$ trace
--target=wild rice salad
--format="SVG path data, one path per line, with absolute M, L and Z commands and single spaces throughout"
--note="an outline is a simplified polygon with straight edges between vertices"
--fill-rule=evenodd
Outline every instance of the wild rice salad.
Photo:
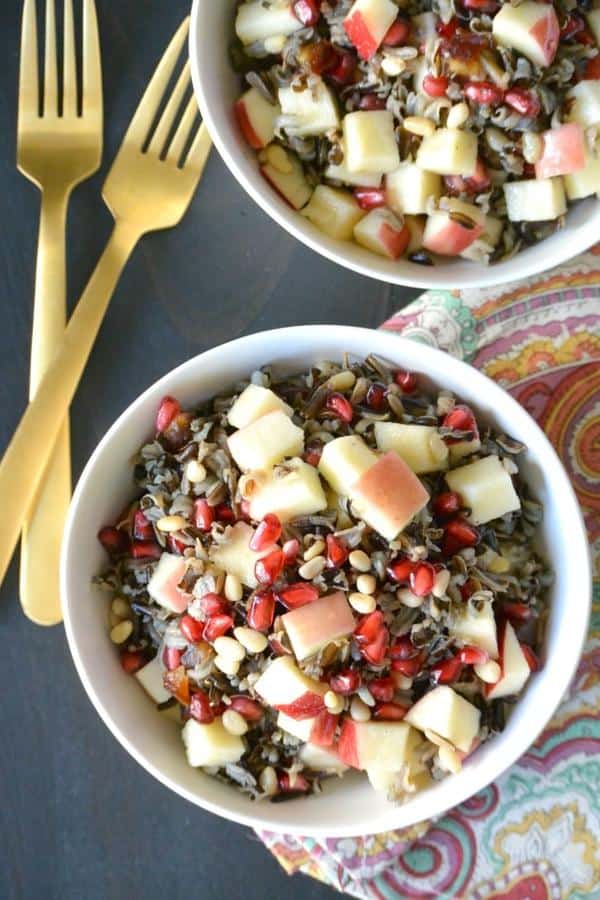
M 247 143 L 257 151 L 263 176 L 284 199 L 330 237 L 353 241 L 393 261 L 403 256 L 428 266 L 438 257 L 461 257 L 484 262 L 506 259 L 562 227 L 569 203 L 600 192 L 600 55 L 600 2 L 596 0 L 538 0 L 285 0 L 248 0 L 237 5 L 232 61 L 245 80 L 244 92 L 234 107 L 237 120 Z
M 542 512 L 519 475 L 518 461 L 524 445 L 477 422 L 472 410 L 443 389 L 434 396 L 424 390 L 418 376 L 371 356 L 362 361 L 325 362 L 300 375 L 277 378 L 268 366 L 234 389 L 192 409 L 182 409 L 175 398 L 165 397 L 158 408 L 155 437 L 141 448 L 135 460 L 136 497 L 114 526 L 103 527 L 98 537 L 110 556 L 110 567 L 97 581 L 111 592 L 110 637 L 119 648 L 122 667 L 136 677 L 163 713 L 180 722 L 189 763 L 241 788 L 255 798 L 283 799 L 318 790 L 321 777 L 353 768 L 365 771 L 374 787 L 398 802 L 460 767 L 465 756 L 504 727 L 506 713 L 536 669 L 546 618 L 545 591 L 552 577 L 533 547 Z

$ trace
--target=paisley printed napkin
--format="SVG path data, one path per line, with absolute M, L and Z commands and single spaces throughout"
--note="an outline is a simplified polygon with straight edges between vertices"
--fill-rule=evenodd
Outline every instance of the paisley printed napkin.
M 517 764 L 492 785 L 436 821 L 423 822 L 411 828 L 361 838 L 316 840 L 263 832 L 259 835 L 289 874 L 300 870 L 354 897 L 375 900 L 398 898 L 468 898 L 474 900 L 533 900 L 600 897 L 600 247 L 536 279 L 499 288 L 461 292 L 429 291 L 385 323 L 382 328 L 443 349 L 475 366 L 500 383 L 537 419 L 557 450 L 570 475 L 584 513 L 594 560 L 594 607 L 587 643 L 572 689 L 543 734 Z

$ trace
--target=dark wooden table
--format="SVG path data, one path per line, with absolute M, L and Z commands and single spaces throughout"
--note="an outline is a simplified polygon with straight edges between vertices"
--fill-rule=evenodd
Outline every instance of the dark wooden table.
M 183 898 L 264 900 L 284 896 L 317 900 L 335 896 L 332 890 L 304 877 L 290 881 L 250 831 L 205 813 L 174 795 L 138 767 L 105 728 L 84 693 L 71 662 L 62 627 L 46 630 L 35 627 L 21 615 L 17 594 L 17 566 L 14 560 L 0 598 L 0 899 L 9 900 L 152 900 L 156 898 Z M 78 475 L 94 447 L 118 414 L 149 384 L 185 359 L 235 336 L 273 327 L 304 323 L 350 323 L 374 327 L 416 292 L 375 283 L 335 266 L 294 241 L 259 210 L 236 183 L 214 151 L 191 211 L 177 230 L 149 237 L 138 248 L 117 290 L 72 408 L 74 476 Z M 25 405 L 38 208 L 38 192 L 15 170 L 15 133 L 20 1 L 4 0 L 0 4 L 0 209 L 0 314 L 0 439 L 4 448 Z M 69 222 L 69 297 L 72 304 L 80 294 L 108 234 L 111 221 L 99 195 L 102 180 L 141 92 L 168 38 L 188 9 L 188 0 L 97 1 L 103 47 L 106 127 L 105 160 L 101 173 L 75 191 Z

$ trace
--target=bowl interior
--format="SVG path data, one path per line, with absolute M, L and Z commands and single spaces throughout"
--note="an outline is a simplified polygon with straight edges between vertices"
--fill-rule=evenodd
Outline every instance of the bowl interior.
M 190 800 L 216 813 L 254 826 L 299 833 L 343 836 L 376 832 L 407 825 L 438 814 L 485 786 L 522 754 L 543 727 L 565 691 L 575 667 L 586 630 L 590 589 L 586 542 L 580 514 L 566 474 L 545 437 L 525 411 L 495 384 L 463 363 L 429 347 L 385 333 L 346 327 L 307 326 L 263 333 L 243 338 L 194 358 L 153 385 L 115 423 L 91 457 L 75 492 L 63 546 L 62 585 L 65 623 L 71 651 L 84 686 L 104 721 L 130 753 L 157 778 Z M 430 384 L 447 387 L 473 405 L 481 415 L 528 446 L 523 468 L 534 493 L 544 503 L 545 515 L 541 531 L 542 548 L 555 567 L 556 580 L 551 592 L 551 614 L 547 638 L 546 663 L 516 707 L 504 733 L 476 752 L 462 771 L 398 808 L 374 793 L 364 778 L 355 775 L 328 781 L 322 795 L 281 804 L 258 804 L 188 766 L 176 725 L 160 716 L 134 680 L 123 673 L 107 636 L 108 597 L 90 583 L 107 562 L 95 536 L 100 526 L 113 521 L 127 500 L 135 495 L 129 460 L 149 434 L 158 402 L 166 393 L 176 395 L 183 405 L 207 398 L 269 361 L 282 371 L 300 371 L 321 358 L 339 358 L 343 350 L 361 358 L 373 351 L 401 367 L 427 374 Z
M 234 33 L 235 0 L 194 0 L 190 38 L 190 49 L 193 83 L 205 120 L 220 154 L 236 178 L 259 205 L 281 225 L 301 241 L 330 259 L 365 275 L 384 281 L 418 287 L 442 288 L 477 287 L 500 284 L 535 274 L 571 258 L 596 243 L 600 229 L 600 203 L 594 198 L 576 204 L 569 212 L 566 227 L 540 244 L 523 250 L 514 259 L 488 266 L 461 259 L 451 260 L 433 267 L 423 267 L 405 260 L 389 261 L 350 242 L 338 241 L 330 238 L 289 207 L 262 178 L 259 172 L 255 152 L 250 149 L 241 136 L 233 115 L 233 104 L 241 92 L 240 77 L 231 67 L 229 49 Z

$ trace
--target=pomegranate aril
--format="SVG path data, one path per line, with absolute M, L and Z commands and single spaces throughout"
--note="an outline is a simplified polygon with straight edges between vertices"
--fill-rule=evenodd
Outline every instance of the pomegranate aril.
M 386 400 L 386 389 L 382 384 L 376 383 L 370 386 L 365 399 L 368 406 L 373 409 L 379 411 L 385 406 Z
M 452 491 L 448 491 L 442 493 L 436 497 L 433 503 L 433 510 L 436 516 L 441 519 L 446 519 L 458 514 L 463 506 L 463 502 L 459 493 Z
M 347 547 L 333 535 L 329 534 L 326 538 L 327 556 L 327 560 L 329 567 L 338 568 L 342 566 L 347 560 L 349 553 Z
M 191 616 L 186 614 L 182 618 L 179 625 L 180 630 L 186 639 L 191 643 L 195 643 L 201 640 L 203 636 L 204 624 Z
M 466 97 L 473 103 L 485 105 L 496 105 L 502 102 L 504 98 L 504 90 L 491 82 L 479 81 L 472 81 L 465 84 L 463 89 Z
M 412 591 L 416 596 L 421 597 L 425 596 L 430 593 L 433 587 L 435 576 L 435 571 L 432 565 L 428 563 L 420 563 L 410 576 L 410 587 Z
M 138 509 L 135 513 L 133 523 L 133 536 L 135 540 L 146 540 L 154 538 L 154 530 L 152 525 L 148 520 L 142 510 Z
M 540 667 L 540 662 L 537 656 L 531 647 L 528 644 L 522 643 L 520 645 L 530 670 L 532 672 L 538 671 Z
M 422 86 L 425 93 L 432 97 L 441 97 L 445 95 L 449 85 L 448 79 L 444 76 L 435 76 L 428 74 L 422 79 Z
M 372 93 L 362 95 L 359 104 L 359 109 L 367 111 L 386 110 L 386 99 Z
M 222 522 L 231 523 L 235 522 L 236 518 L 235 514 L 231 506 L 226 503 L 220 503 L 215 508 L 215 516 L 218 521 Z
M 600 79 L 600 54 L 589 60 L 586 65 L 583 76 L 583 80 L 596 80 Z
M 491 178 L 482 160 L 478 158 L 474 174 L 468 177 L 458 175 L 444 176 L 444 181 L 449 193 L 456 195 L 464 192 L 470 195 L 476 195 L 484 192 L 488 190 L 491 184 Z
M 379 703 L 373 708 L 372 717 L 376 720 L 401 721 L 405 717 L 408 711 L 409 707 L 400 704 L 389 702 L 385 702 L 383 703 Z
M 416 658 L 419 654 L 419 649 L 413 645 L 409 635 L 405 635 L 395 640 L 390 649 L 390 653 L 392 660 L 408 660 Z
M 467 665 L 479 665 L 488 662 L 489 658 L 489 654 L 484 650 L 478 647 L 466 646 L 460 650 L 458 655 L 461 662 Z
M 288 609 L 295 609 L 306 605 L 315 601 L 319 596 L 319 590 L 315 585 L 305 582 L 299 582 L 289 586 L 277 593 L 277 599 Z
M 208 724 L 214 720 L 215 714 L 214 709 L 211 707 L 208 695 L 201 691 L 193 693 L 190 699 L 189 710 L 190 717 L 203 724 Z
M 131 548 L 131 554 L 134 559 L 151 559 L 156 560 L 160 558 L 162 554 L 162 549 L 159 544 L 152 541 L 134 541 Z
M 501 5 L 495 0 L 462 0 L 462 4 L 464 8 L 476 11 L 480 13 L 495 14 Z
M 574 12 L 566 18 L 561 28 L 561 39 L 566 40 L 577 35 L 581 32 L 585 30 L 585 22 L 583 18 Z
M 379 609 L 363 617 L 362 618 L 354 631 L 354 637 L 359 644 L 368 644 L 376 639 L 381 630 L 385 628 L 383 613 Z
M 177 400 L 170 396 L 166 396 L 161 400 L 156 417 L 156 431 L 160 433 L 164 432 L 173 421 L 181 412 L 181 408 Z
M 275 604 L 275 597 L 271 591 L 262 591 L 253 595 L 247 615 L 247 622 L 250 627 L 260 631 L 267 631 L 271 626 L 274 620 Z
M 163 651 L 162 660 L 165 667 L 168 671 L 172 671 L 176 669 L 180 666 L 183 653 L 183 651 L 174 647 L 165 647 Z
M 264 711 L 261 705 L 257 702 L 245 696 L 238 695 L 231 698 L 230 708 L 238 712 L 249 722 L 257 722 L 263 717 Z
M 416 564 L 408 559 L 399 559 L 391 563 L 388 568 L 388 575 L 394 580 L 400 583 L 407 583 L 415 570 Z
M 414 373 L 401 370 L 398 370 L 394 376 L 394 380 L 404 393 L 409 394 L 413 393 L 417 387 L 417 378 Z
M 358 187 L 354 189 L 354 195 L 360 207 L 365 210 L 370 210 L 384 206 L 386 203 L 385 191 L 381 189 Z
M 185 543 L 172 535 L 167 535 L 167 544 L 170 552 L 180 555 L 184 555 L 185 551 L 189 546 Z
M 389 640 L 389 633 L 385 626 L 378 634 L 373 641 L 360 647 L 361 655 L 369 662 L 374 665 L 380 665 L 384 660 L 386 656 Z
M 410 23 L 402 17 L 400 17 L 390 26 L 383 39 L 382 44 L 385 46 L 389 46 L 393 47 L 405 44 L 410 34 Z
M 319 0 L 296 0 L 293 4 L 293 11 L 296 18 L 306 27 L 311 27 L 317 24 L 320 17 Z
M 469 578 L 464 584 L 459 587 L 460 594 L 462 599 L 466 602 L 472 595 L 475 591 L 476 587 L 472 579 Z
M 459 678 L 463 664 L 459 656 L 454 656 L 439 663 L 431 668 L 431 676 L 434 684 L 448 684 L 454 682 Z
M 385 677 L 372 680 L 367 685 L 368 689 L 372 695 L 377 701 L 385 703 L 392 701 L 396 688 L 394 679 L 390 677 Z
M 112 556 L 123 555 L 129 548 L 129 539 L 126 533 L 112 526 L 106 526 L 99 530 L 97 537 L 104 549 Z
M 426 657 L 425 651 L 420 651 L 412 658 L 398 658 L 392 659 L 391 666 L 392 671 L 401 673 L 403 675 L 409 678 L 414 678 L 421 670 L 425 661 Z
M 329 684 L 332 690 L 337 694 L 343 696 L 347 696 L 353 693 L 359 688 L 361 681 L 360 674 L 356 671 L 352 669 L 346 669 L 330 677 Z
M 285 565 L 290 565 L 294 563 L 297 557 L 300 547 L 299 541 L 295 538 L 292 538 L 284 543 L 282 549 Z
M 260 585 L 269 585 L 273 584 L 282 572 L 284 565 L 284 559 L 282 550 L 276 549 L 267 554 L 267 555 L 256 561 L 254 570 L 256 579 Z
M 538 116 L 541 110 L 541 105 L 539 100 L 533 92 L 518 88 L 513 88 L 505 93 L 504 101 L 506 104 L 524 116 L 533 118 Z
M 336 50 L 329 41 L 321 40 L 315 43 L 304 46 L 301 51 L 302 59 L 307 61 L 313 73 L 320 76 L 336 66 L 338 61 L 338 54 Z
M 127 674 L 133 674 L 143 667 L 146 663 L 146 659 L 141 651 L 125 651 L 120 652 L 120 662 L 123 669 Z
M 250 541 L 249 545 L 252 550 L 258 552 L 263 550 L 270 545 L 275 543 L 280 539 L 282 528 L 279 518 L 275 514 L 267 513 L 257 527 Z
M 340 393 L 334 392 L 328 398 L 325 405 L 328 410 L 346 423 L 351 423 L 353 418 L 354 412 L 350 401 Z
M 443 427 L 454 431 L 467 432 L 473 440 L 478 437 L 478 430 L 476 420 L 474 415 L 470 408 L 464 405 L 458 405 L 445 416 L 442 422 Z M 452 444 L 468 439 L 465 437 L 444 437 L 445 443 Z
M 357 58 L 352 52 L 345 50 L 338 50 L 336 64 L 327 68 L 325 73 L 326 77 L 340 87 L 354 82 L 357 63 Z
M 437 24 L 436 29 L 437 33 L 443 38 L 450 41 L 455 35 L 459 27 L 459 20 L 454 16 L 447 24 L 440 20 Z
M 523 603 L 507 601 L 502 605 L 502 613 L 512 622 L 517 623 L 517 624 L 528 620 L 532 617 L 533 613 L 532 609 L 527 605 Z
M 229 613 L 230 607 L 228 602 L 222 595 L 212 592 L 204 594 L 197 602 L 200 610 L 206 618 L 216 615 Z
M 321 747 L 331 747 L 334 742 L 339 716 L 333 714 L 324 709 L 316 718 L 310 733 L 310 742 Z
M 317 467 L 320 461 L 323 450 L 323 446 L 320 442 L 319 444 L 309 445 L 306 450 L 303 456 L 303 461 L 312 466 Z
M 195 525 L 198 529 L 206 532 L 209 531 L 215 519 L 215 509 L 209 505 L 205 499 L 199 499 L 195 501 L 193 509 L 194 521 Z
M 288 772 L 282 772 L 278 774 L 279 790 L 284 793 L 304 793 L 309 790 L 310 786 L 306 778 L 302 775 L 297 773 L 292 783 Z
M 458 518 L 450 521 L 446 524 L 444 529 L 443 552 L 446 556 L 456 553 L 462 549 L 475 546 L 479 539 L 478 530 L 462 519 Z
M 321 696 L 311 691 L 307 691 L 291 703 L 275 705 L 274 708 L 296 720 L 304 720 L 315 716 L 325 709 L 324 699 Z
M 231 616 L 224 614 L 217 614 L 210 617 L 204 626 L 203 635 L 205 641 L 212 642 L 232 629 L 234 621 Z

